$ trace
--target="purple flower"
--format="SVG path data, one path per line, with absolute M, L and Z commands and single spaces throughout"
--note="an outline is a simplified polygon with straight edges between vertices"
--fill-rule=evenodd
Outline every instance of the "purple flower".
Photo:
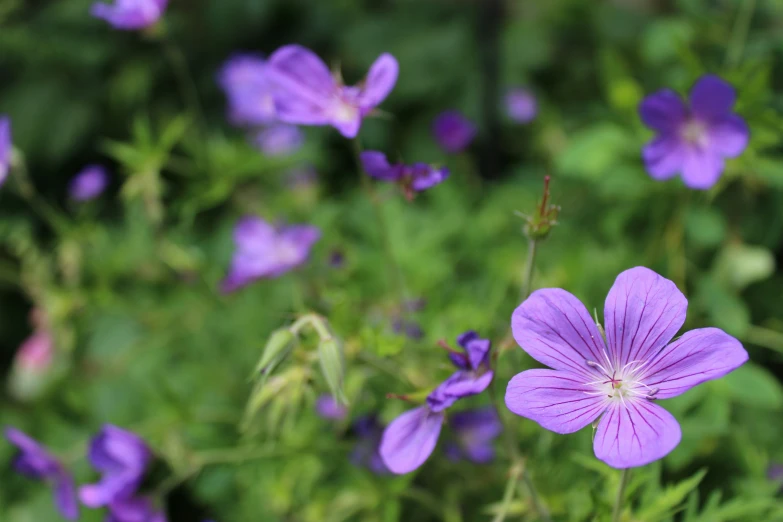
M 161 510 L 157 509 L 151 500 L 146 497 L 133 497 L 125 499 L 118 499 L 109 504 L 109 513 L 106 522 L 166 522 L 167 518 Z
M 487 463 L 492 461 L 495 455 L 493 442 L 502 431 L 502 424 L 493 406 L 478 409 L 462 411 L 450 416 L 449 423 L 455 436 L 456 441 L 448 445 L 446 449 L 447 455 L 453 460 L 464 458 L 476 463 Z
M 343 420 L 347 414 L 347 408 L 343 405 L 335 400 L 330 394 L 325 394 L 318 397 L 315 407 L 317 414 L 321 417 L 328 420 L 337 420 L 335 421 Z
M 458 111 L 449 110 L 442 113 L 434 120 L 432 130 L 435 138 L 440 147 L 449 153 L 455 154 L 461 152 L 468 147 L 475 137 L 477 132 L 475 125 Z
M 12 149 L 11 130 L 10 119 L 6 116 L 0 116 L 0 186 L 2 186 L 6 179 L 10 170 L 10 166 Z
M 105 169 L 99 165 L 89 165 L 72 178 L 68 188 L 71 199 L 82 202 L 96 198 L 104 191 L 108 184 L 108 175 Z
M 385 474 L 389 472 L 379 452 L 379 447 L 384 428 L 375 415 L 367 415 L 358 418 L 354 423 L 353 428 L 359 440 L 357 442 L 352 453 L 351 459 L 353 463 L 359 466 L 365 467 L 376 474 Z
M 538 110 L 537 101 L 533 93 L 527 89 L 523 88 L 515 88 L 508 91 L 505 97 L 506 112 L 509 118 L 515 122 L 525 124 L 530 122 L 536 117 Z
M 450 349 L 449 356 L 457 371 L 428 395 L 425 405 L 404 413 L 395 419 L 385 430 L 381 442 L 380 453 L 386 465 L 392 473 L 403 474 L 413 471 L 423 464 L 435 448 L 445 416 L 444 410 L 461 398 L 480 393 L 488 387 L 493 377 L 493 371 L 489 368 L 490 340 L 479 338 L 476 332 L 468 331 L 458 337 L 458 343 L 465 353 Z
M 407 320 L 400 316 L 397 316 L 392 322 L 392 329 L 395 334 L 403 334 L 410 339 L 415 340 L 421 340 L 424 336 L 424 332 L 421 326 L 418 322 Z
M 369 114 L 389 95 L 397 80 L 399 66 L 396 59 L 388 53 L 382 54 L 372 65 L 367 76 L 360 86 L 344 86 L 333 77 L 325 63 L 311 51 L 299 45 L 287 45 L 274 52 L 268 60 L 270 75 L 275 86 L 275 105 L 280 122 L 303 125 L 331 125 L 348 139 L 357 136 L 363 118 Z
M 532 358 L 554 369 L 534 369 L 517 374 L 509 383 L 506 394 L 506 405 L 512 412 L 535 421 L 545 428 L 560 434 L 575 432 L 601 417 L 594 438 L 594 452 L 599 459 L 616 468 L 638 467 L 662 458 L 677 446 L 681 438 L 681 429 L 674 417 L 653 401 L 674 397 L 703 382 L 723 376 L 743 364 L 749 357 L 737 339 L 716 328 L 703 328 L 688 332 L 668 344 L 685 322 L 687 300 L 672 282 L 644 267 L 637 267 L 619 274 L 605 302 L 606 342 L 587 310 L 575 296 L 561 289 L 537 290 L 513 312 L 511 325 L 515 340 Z
M 102 474 L 101 480 L 95 484 L 82 486 L 79 491 L 79 496 L 83 504 L 92 508 L 110 505 L 110 509 L 117 501 L 122 505 L 134 497 L 144 477 L 145 472 L 152 456 L 149 448 L 141 438 L 133 433 L 112 425 L 105 425 L 99 433 L 91 441 L 88 452 L 88 458 L 93 467 Z
M 260 218 L 248 217 L 239 221 L 234 230 L 234 239 L 236 247 L 228 274 L 222 284 L 223 292 L 231 292 L 260 278 L 275 278 L 301 265 L 308 259 L 311 248 L 320 237 L 320 232 L 316 227 L 304 225 L 287 226 L 277 229 Z
M 772 481 L 779 482 L 783 483 L 783 464 L 777 463 L 773 463 L 768 467 L 767 472 L 767 478 Z
M 227 98 L 229 107 L 228 111 L 230 120 L 234 125 L 247 126 L 265 125 L 274 122 L 277 118 L 272 88 L 267 71 L 267 64 L 261 57 L 250 54 L 239 54 L 227 60 L 218 74 L 218 83 L 225 93 Z
M 281 156 L 291 154 L 300 148 L 303 142 L 303 137 L 301 132 L 298 127 L 292 125 L 282 124 L 276 124 L 261 130 L 255 136 L 254 142 L 260 149 L 265 154 L 269 156 Z
M 154 24 L 161 18 L 166 8 L 168 0 L 115 0 L 114 5 L 98 2 L 92 5 L 91 12 L 92 16 L 104 20 L 117 29 L 124 30 L 137 30 L 146 28 Z
M 436 168 L 428 164 L 418 163 L 407 165 L 400 163 L 392 165 L 388 162 L 386 155 L 378 151 L 365 151 L 360 154 L 360 159 L 363 168 L 370 176 L 379 180 L 397 183 L 410 200 L 414 193 L 422 191 L 434 186 L 446 180 L 450 173 L 446 167 Z
M 18 429 L 7 427 L 5 431 L 5 435 L 9 442 L 19 449 L 19 453 L 14 461 L 14 467 L 20 473 L 31 478 L 50 482 L 54 490 L 54 502 L 57 509 L 63 517 L 69 520 L 78 520 L 79 513 L 74 480 L 62 464 L 41 445 Z
M 673 90 L 665 89 L 648 96 L 641 102 L 639 110 L 643 123 L 658 133 L 657 137 L 644 146 L 642 153 L 647 171 L 655 180 L 666 180 L 680 173 L 686 186 L 695 189 L 708 189 L 717 182 L 724 169 L 724 158 L 732 158 L 741 154 L 748 144 L 749 130 L 744 120 L 731 112 L 737 96 L 731 85 L 714 75 L 706 75 L 697 81 L 690 92 L 690 108 Z

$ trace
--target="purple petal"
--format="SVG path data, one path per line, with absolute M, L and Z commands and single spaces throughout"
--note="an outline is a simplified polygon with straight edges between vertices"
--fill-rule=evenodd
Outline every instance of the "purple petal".
M 478 463 L 486 463 L 493 460 L 495 454 L 493 444 L 494 439 L 502 432 L 502 424 L 493 406 L 464 411 L 453 414 L 449 419 L 449 424 L 459 443 L 456 447 L 447 448 L 447 453 L 452 458 L 458 459 L 463 452 L 469 460 Z
M 322 418 L 329 420 L 341 420 L 345 418 L 347 414 L 347 408 L 335 400 L 331 395 L 326 394 L 318 397 L 316 401 L 315 408 L 318 415 Z
M 670 341 L 685 322 L 687 306 L 687 300 L 673 282 L 644 267 L 637 267 L 622 272 L 616 279 L 606 299 L 604 313 L 606 339 L 613 368 L 619 369 L 634 361 L 646 362 Z
M 722 156 L 732 158 L 741 154 L 748 144 L 750 133 L 748 126 L 742 118 L 733 114 L 729 114 L 714 121 L 709 125 L 708 130 L 709 144 L 710 148 L 718 153 Z
M 362 122 L 362 118 L 360 112 L 344 103 L 335 110 L 336 114 L 330 121 L 331 125 L 338 130 L 343 137 L 351 139 L 355 138 L 358 134 Z
M 21 473 L 29 477 L 39 479 L 45 479 L 50 478 L 57 474 L 61 469 L 59 462 L 46 448 L 20 430 L 8 426 L 5 430 L 5 436 L 10 443 L 17 447 L 20 453 L 15 462 L 15 468 Z
M 596 457 L 613 467 L 621 469 L 642 466 L 659 459 L 671 452 L 679 444 L 681 437 L 681 429 L 675 418 L 666 410 L 647 400 L 627 400 L 623 403 L 614 401 L 599 422 L 594 439 L 594 449 Z
M 542 369 L 535 369 L 520 373 L 513 377 L 508 385 L 505 398 L 506 405 L 513 413 L 533 420 L 545 428 L 560 434 L 572 433 L 583 428 L 595 420 L 606 408 L 606 396 L 595 394 L 596 388 L 585 384 L 587 382 L 583 376 L 567 372 Z
M 449 177 L 450 173 L 449 169 L 445 167 L 435 168 L 430 165 L 421 163 L 417 163 L 410 167 L 412 177 L 411 188 L 416 191 L 422 191 L 430 188 L 444 181 Z
M 115 0 L 114 4 L 110 5 L 102 3 L 93 4 L 91 11 L 92 16 L 105 20 L 114 27 L 121 30 L 134 30 L 143 29 L 156 23 L 164 13 L 167 2 L 163 0 Z
M 399 67 L 397 60 L 390 54 L 384 53 L 374 62 L 369 71 L 362 89 L 358 97 L 359 106 L 365 114 L 380 104 L 389 94 L 395 85 L 398 77 Z
M 452 405 L 456 400 L 483 392 L 491 383 L 493 376 L 493 371 L 489 371 L 479 374 L 477 372 L 460 370 L 456 372 L 434 390 L 427 398 L 427 402 L 431 410 L 435 412 L 442 411 Z
M 722 174 L 724 167 L 724 160 L 710 149 L 703 149 L 691 147 L 686 151 L 682 173 L 682 177 L 685 185 L 690 188 L 700 190 L 707 190 L 716 184 Z
M 475 125 L 458 111 L 445 111 L 437 117 L 433 123 L 433 133 L 435 138 L 438 143 L 446 152 L 454 154 L 462 151 L 469 146 L 475 137 L 477 132 Z
M 686 150 L 678 137 L 667 134 L 654 139 L 644 146 L 642 154 L 646 169 L 653 178 L 657 180 L 665 180 L 672 177 L 682 170 L 685 159 Z
M 402 168 L 398 165 L 390 165 L 385 154 L 378 151 L 365 151 L 360 154 L 360 159 L 363 168 L 367 174 L 377 179 L 385 181 L 396 181 L 402 176 Z
M 681 98 L 673 91 L 669 89 L 665 89 L 656 92 L 644 98 L 639 107 L 640 116 L 645 125 L 660 132 L 674 134 L 685 119 L 687 115 L 687 110 Z
M 69 520 L 77 520 L 79 517 L 79 510 L 75 484 L 72 476 L 65 471 L 61 471 L 55 479 L 54 488 L 54 498 L 55 504 L 58 510 L 63 517 Z
M 595 379 L 596 374 L 586 361 L 600 362 L 606 359 L 606 350 L 602 337 L 584 305 L 573 295 L 563 289 L 543 289 L 533 292 L 513 313 L 511 321 L 512 332 L 516 341 L 522 349 L 538 361 L 552 368 L 588 377 L 587 383 Z
M 254 216 L 250 216 L 240 219 L 235 226 L 233 234 L 235 243 L 239 246 L 247 246 L 249 247 L 254 245 L 265 246 L 274 239 L 276 233 L 274 227 L 262 219 Z
M 72 178 L 69 184 L 69 195 L 73 200 L 82 202 L 90 200 L 100 196 L 108 185 L 109 178 L 105 168 L 99 165 L 89 165 Z
M 2 186 L 9 173 L 12 149 L 12 144 L 10 120 L 7 116 L 0 116 L 0 186 Z
M 330 110 L 338 93 L 338 87 L 325 63 L 311 51 L 299 45 L 287 45 L 272 53 L 268 61 L 270 80 L 275 86 L 275 103 L 279 119 L 287 123 L 310 125 L 324 125 L 331 122 Z
M 741 366 L 748 360 L 748 355 L 739 341 L 717 328 L 703 328 L 688 332 L 658 353 L 639 379 L 652 389 L 659 389 L 655 398 L 664 399 L 674 397 L 703 382 L 721 377 Z
M 487 360 L 491 348 L 491 344 L 490 340 L 480 338 L 475 331 L 467 331 L 459 336 L 457 339 L 458 344 L 463 348 L 468 355 L 471 369 L 477 370 Z
M 404 413 L 395 419 L 386 429 L 383 434 L 380 446 L 380 454 L 387 468 L 395 474 L 404 474 L 413 471 L 422 465 L 432 453 L 437 443 L 445 414 L 432 412 L 425 406 Z
M 298 127 L 292 125 L 282 124 L 277 124 L 266 128 L 258 132 L 254 140 L 255 145 L 265 154 L 272 157 L 288 155 L 299 149 L 303 143 L 303 137 L 302 133 Z
M 229 103 L 229 118 L 234 125 L 261 125 L 268 124 L 274 121 L 276 117 L 272 86 L 268 76 L 266 62 L 259 56 L 251 54 L 238 54 L 228 59 L 218 73 L 218 83 L 225 92 Z
M 715 75 L 705 75 L 699 79 L 693 87 L 690 93 L 690 101 L 692 112 L 698 117 L 710 121 L 727 115 L 731 110 L 736 100 L 736 94 L 732 85 Z
M 516 88 L 508 92 L 505 98 L 506 112 L 510 119 L 518 123 L 526 124 L 533 120 L 537 114 L 538 109 L 537 105 L 537 101 L 534 94 L 529 90 L 522 88 Z

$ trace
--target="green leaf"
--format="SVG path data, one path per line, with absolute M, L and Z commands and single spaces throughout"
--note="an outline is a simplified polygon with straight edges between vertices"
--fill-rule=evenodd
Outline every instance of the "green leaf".
M 707 473 L 707 470 L 701 470 L 693 476 L 673 486 L 670 486 L 664 489 L 661 494 L 657 495 L 649 506 L 645 506 L 635 514 L 635 518 L 647 522 L 656 522 L 672 515 L 685 500 L 690 493 L 695 489 Z
M 721 383 L 726 387 L 729 397 L 734 401 L 742 405 L 772 410 L 779 410 L 783 405 L 783 388 L 777 379 L 764 368 L 751 362 L 750 361 L 722 379 Z

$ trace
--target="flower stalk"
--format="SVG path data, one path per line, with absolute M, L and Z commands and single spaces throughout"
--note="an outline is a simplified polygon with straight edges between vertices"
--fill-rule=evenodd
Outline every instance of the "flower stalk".
M 621 522 L 622 510 L 625 493 L 630 476 L 630 468 L 626 468 L 622 470 L 616 499 L 612 516 L 612 522 Z

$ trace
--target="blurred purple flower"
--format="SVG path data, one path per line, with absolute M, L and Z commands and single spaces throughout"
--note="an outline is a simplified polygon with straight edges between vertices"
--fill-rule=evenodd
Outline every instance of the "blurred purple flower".
M 329 256 L 329 263 L 330 267 L 337 269 L 342 268 L 345 264 L 345 256 L 343 252 L 338 250 L 333 250 Z
M 71 199 L 82 202 L 90 200 L 95 198 L 102 194 L 108 184 L 108 175 L 104 167 L 97 165 L 89 165 L 71 179 L 68 189 Z
M 428 395 L 425 405 L 406 412 L 395 419 L 384 431 L 380 448 L 380 453 L 386 466 L 394 473 L 401 474 L 411 472 L 421 466 L 432 453 L 436 445 L 445 416 L 444 410 L 462 398 L 483 392 L 490 385 L 494 372 L 489 368 L 490 340 L 481 339 L 475 331 L 468 331 L 458 337 L 458 343 L 464 352 L 449 349 L 449 357 L 458 370 Z
M 117 29 L 124 30 L 136 30 L 143 29 L 155 24 L 162 16 L 167 6 L 168 0 L 115 0 L 113 5 L 100 2 L 93 4 L 91 10 L 92 16 L 104 20 Z
M 267 64 L 261 57 L 251 54 L 239 54 L 228 59 L 222 67 L 218 75 L 218 83 L 225 93 L 228 101 L 228 109 L 229 119 L 234 125 L 247 126 L 255 126 L 273 123 L 277 119 L 272 88 L 267 71 Z
M 320 231 L 316 227 L 304 225 L 287 226 L 277 229 L 260 218 L 248 217 L 239 221 L 234 230 L 234 239 L 236 247 L 228 274 L 222 284 L 222 292 L 232 292 L 258 279 L 265 278 L 275 278 L 306 262 L 313 244 L 320 238 Z
M 38 330 L 25 340 L 19 348 L 16 354 L 14 364 L 24 371 L 34 373 L 39 373 L 46 372 L 51 366 L 53 359 L 53 341 L 51 333 L 47 330 Z
M 424 332 L 419 323 L 411 320 L 407 320 L 402 317 L 396 317 L 392 322 L 392 330 L 397 334 L 403 334 L 410 339 L 415 340 L 421 340 L 424 336 Z
M 37 442 L 19 430 L 8 426 L 5 430 L 5 435 L 8 441 L 19 449 L 19 453 L 14 461 L 14 467 L 20 473 L 31 478 L 50 482 L 54 490 L 54 502 L 57 509 L 63 517 L 69 520 L 78 520 L 79 512 L 75 486 L 73 478 L 63 465 L 42 446 Z
M 721 377 L 745 363 L 749 356 L 737 340 L 717 328 L 704 328 L 690 331 L 668 344 L 685 322 L 687 300 L 673 282 L 644 267 L 636 267 L 620 274 L 608 294 L 604 310 L 606 342 L 588 311 L 576 297 L 561 289 L 538 289 L 513 312 L 511 325 L 513 336 L 522 349 L 539 362 L 552 368 L 527 370 L 513 377 L 507 387 L 505 403 L 512 412 L 535 421 L 545 428 L 560 434 L 572 433 L 590 424 L 600 417 L 593 443 L 596 457 L 615 468 L 638 467 L 662 458 L 680 444 L 681 430 L 675 418 L 653 401 L 675 397 L 703 382 Z
M 3 185 L 9 173 L 11 160 L 12 149 L 11 126 L 10 118 L 6 116 L 0 116 L 0 186 Z
M 274 52 L 268 62 L 270 77 L 275 86 L 275 105 L 280 122 L 302 125 L 333 125 L 344 137 L 353 138 L 358 134 L 363 118 L 372 112 L 389 94 L 396 83 L 399 68 L 396 58 L 384 52 L 373 64 L 361 86 L 344 86 L 333 77 L 325 63 L 310 50 L 298 45 L 287 45 Z
M 493 442 L 502 431 L 502 424 L 493 406 L 463 411 L 450 415 L 449 424 L 455 436 L 456 441 L 449 444 L 446 449 L 447 456 L 455 461 L 464 458 L 476 463 L 487 463 L 492 461 L 495 455 Z
M 84 505 L 94 508 L 113 504 L 119 501 L 121 506 L 135 497 L 137 490 L 141 483 L 148 465 L 152 457 L 151 451 L 143 440 L 136 434 L 112 425 L 105 425 L 91 441 L 88 451 L 88 458 L 93 467 L 103 475 L 98 483 L 82 486 L 79 490 L 79 497 Z
M 360 159 L 363 168 L 368 175 L 379 180 L 397 183 L 402 189 L 408 199 L 412 198 L 414 193 L 428 189 L 446 180 L 450 173 L 446 167 L 436 168 L 428 164 L 418 163 L 407 165 L 400 163 L 392 165 L 388 161 L 386 155 L 378 151 L 365 151 L 360 154 Z
M 356 465 L 365 467 L 376 474 L 385 474 L 389 472 L 379 452 L 379 447 L 384 428 L 375 415 L 368 415 L 357 418 L 353 426 L 354 431 L 359 439 L 352 453 L 351 461 Z
M 109 504 L 109 513 L 106 522 L 166 522 L 167 519 L 164 513 L 154 505 L 150 499 L 146 497 L 132 497 L 125 499 L 118 499 Z
M 505 99 L 506 112 L 509 118 L 515 122 L 525 124 L 531 122 L 536 116 L 538 111 L 537 100 L 533 93 L 527 89 L 523 88 L 516 88 L 508 90 Z
M 639 110 L 642 121 L 650 128 L 658 132 L 658 136 L 643 148 L 642 155 L 647 171 L 655 180 L 666 180 L 680 173 L 686 186 L 701 190 L 708 189 L 717 183 L 724 169 L 724 158 L 735 158 L 743 152 L 749 141 L 749 128 L 741 117 L 731 112 L 736 99 L 736 93 L 732 86 L 717 76 L 705 75 L 696 82 L 690 93 L 690 106 L 686 105 L 676 93 L 669 89 L 661 90 L 648 96 L 641 102 Z
M 324 394 L 319 396 L 316 402 L 315 407 L 317 414 L 321 417 L 328 420 L 337 420 L 335 421 L 343 420 L 347 414 L 347 408 L 342 404 L 338 402 L 329 394 Z
M 282 124 L 275 124 L 261 130 L 256 134 L 254 142 L 260 149 L 265 154 L 269 156 L 281 156 L 290 154 L 301 148 L 303 141 L 303 137 L 302 133 L 298 127 L 292 125 Z
M 477 130 L 474 124 L 458 111 L 450 110 L 442 113 L 434 120 L 432 129 L 434 137 L 441 148 L 448 153 L 455 154 L 461 152 L 469 146 L 476 136 Z

